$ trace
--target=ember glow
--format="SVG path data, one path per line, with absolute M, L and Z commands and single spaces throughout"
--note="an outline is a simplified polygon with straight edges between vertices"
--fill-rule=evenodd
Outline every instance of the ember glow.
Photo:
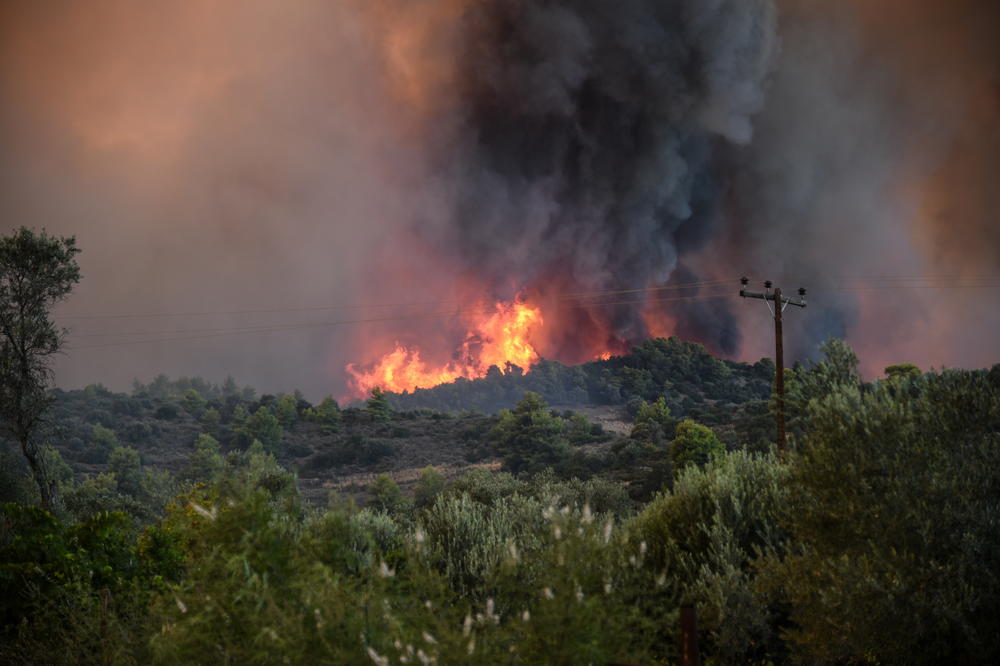
M 430 364 L 423 359 L 419 347 L 404 345 L 397 341 L 391 351 L 383 355 L 375 362 L 365 367 L 349 364 L 346 368 L 354 397 L 365 397 L 375 387 L 394 392 L 412 391 L 417 388 L 428 388 L 460 378 L 472 379 L 485 376 L 491 365 L 505 371 L 509 363 L 527 370 L 540 358 L 532 341 L 544 324 L 541 309 L 523 302 L 497 302 L 490 308 L 473 311 L 466 315 L 468 322 L 468 334 L 449 362 L 436 365 Z

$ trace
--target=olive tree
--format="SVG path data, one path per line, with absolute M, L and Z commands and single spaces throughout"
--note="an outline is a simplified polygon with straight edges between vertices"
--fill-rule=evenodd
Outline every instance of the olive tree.
M 51 378 L 50 359 L 62 346 L 67 332 L 57 327 L 49 317 L 52 306 L 66 297 L 81 277 L 75 257 L 78 251 L 73 237 L 56 237 L 22 227 L 7 236 L 0 237 L 0 425 L 6 435 L 18 442 L 38 486 L 43 506 L 53 508 L 56 498 L 56 485 L 48 478 L 39 440 L 40 431 L 50 399 L 47 390 Z

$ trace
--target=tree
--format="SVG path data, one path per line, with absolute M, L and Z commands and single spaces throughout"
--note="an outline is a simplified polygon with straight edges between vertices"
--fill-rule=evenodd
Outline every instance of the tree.
M 277 451 L 281 445 L 283 430 L 278 420 L 267 407 L 261 406 L 237 429 L 238 439 L 243 443 L 248 443 L 259 440 L 267 451 L 273 453 Z
M 48 478 L 39 441 L 40 430 L 50 400 L 47 389 L 51 377 L 50 358 L 61 349 L 67 331 L 56 327 L 49 317 L 52 305 L 65 299 L 80 278 L 80 271 L 74 255 L 79 253 L 73 237 L 56 237 L 22 227 L 11 235 L 0 238 L 0 367 L 0 426 L 19 444 L 38 486 L 43 507 L 52 508 L 57 500 L 56 484 Z
M 774 569 L 772 580 L 789 605 L 795 663 L 989 664 L 1000 662 L 1000 549 L 995 531 L 1000 509 L 1000 377 L 981 371 L 945 371 L 864 387 L 849 386 L 809 404 L 808 427 L 799 450 L 792 457 L 788 493 L 787 527 L 796 545 Z
M 631 439 L 652 442 L 658 444 L 665 440 L 667 435 L 674 423 L 665 400 L 662 396 L 652 403 L 643 401 L 638 411 L 635 423 L 630 434 Z
M 785 411 L 787 420 L 786 425 L 788 433 L 794 438 L 801 437 L 808 424 L 806 416 L 810 401 L 821 400 L 834 393 L 848 387 L 857 387 L 862 384 L 858 370 L 858 358 L 848 344 L 840 339 L 830 338 L 819 347 L 824 356 L 823 361 L 811 362 L 806 367 L 798 366 L 786 375 Z
M 742 664 L 788 663 L 779 658 L 782 607 L 759 590 L 755 562 L 762 554 L 781 553 L 786 538 L 781 524 L 787 493 L 788 467 L 771 454 L 755 455 L 742 450 L 720 456 L 702 467 L 692 465 L 679 472 L 672 488 L 656 496 L 629 525 L 635 541 L 648 543 L 648 566 L 655 571 L 668 571 L 676 583 L 657 603 L 675 607 L 685 602 L 697 604 L 704 651 L 714 653 L 717 663 Z
M 690 464 L 703 465 L 726 452 L 725 447 L 710 428 L 697 423 L 690 419 L 686 419 L 677 425 L 676 432 L 676 437 L 672 445 L 671 454 L 675 467 L 680 469 Z
M 282 426 L 289 429 L 293 428 L 298 419 L 298 402 L 293 396 L 287 395 L 283 395 L 279 399 L 275 408 L 276 416 Z
M 194 444 L 194 451 L 189 458 L 184 474 L 186 478 L 194 480 L 212 480 L 223 468 L 224 462 L 220 452 L 219 442 L 209 434 L 202 433 L 198 436 Z
M 218 436 L 221 424 L 221 416 L 218 410 L 210 407 L 202 413 L 200 420 L 204 432 L 214 437 Z
M 199 418 L 207 406 L 207 402 L 198 390 L 191 388 L 185 392 L 181 399 L 181 401 L 186 411 L 194 417 Z
M 387 473 L 378 474 L 368 489 L 371 495 L 368 506 L 374 510 L 395 513 L 406 505 L 406 500 L 403 496 L 400 487 Z
M 130 447 L 118 447 L 111 451 L 108 461 L 109 470 L 114 473 L 118 492 L 137 498 L 141 494 L 143 476 L 139 452 Z
M 233 377 L 231 376 L 227 376 L 222 387 L 222 391 L 223 397 L 237 396 L 239 392 L 239 389 Z
M 231 424 L 234 430 L 244 425 L 249 416 L 249 415 L 245 407 L 241 404 L 237 404 L 233 411 L 231 419 Z
M 328 395 L 313 410 L 314 417 L 319 424 L 321 430 L 324 434 L 328 434 L 338 431 L 342 418 L 339 407 L 334 399 Z
M 919 367 L 911 363 L 901 363 L 887 366 L 884 371 L 888 379 L 893 380 L 897 380 L 919 376 L 922 374 Z
M 545 402 L 537 393 L 527 392 L 513 410 L 501 410 L 497 424 L 490 432 L 490 436 L 496 443 L 498 450 L 504 457 L 504 466 L 512 472 L 537 471 L 547 465 L 555 464 L 567 458 L 570 454 L 569 446 L 564 437 L 565 423 L 561 418 L 552 414 Z
M 91 435 L 91 442 L 93 446 L 106 453 L 108 453 L 119 444 L 116 433 L 112 430 L 100 424 L 94 424 Z
M 445 478 L 441 472 L 432 466 L 428 466 L 423 469 L 417 482 L 414 489 L 414 500 L 415 506 L 419 509 L 427 508 L 433 504 L 437 497 L 445 489 Z
M 366 410 L 373 420 L 379 422 L 386 422 L 390 420 L 391 416 L 391 409 L 387 399 L 383 390 L 377 386 L 372 389 L 371 396 L 367 401 Z

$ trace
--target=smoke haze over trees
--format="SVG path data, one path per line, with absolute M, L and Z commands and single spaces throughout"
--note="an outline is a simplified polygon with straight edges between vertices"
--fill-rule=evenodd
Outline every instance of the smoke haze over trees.
M 235 314 L 163 319 L 70 319 L 72 315 L 246 311 L 348 304 L 438 301 L 480 293 L 507 299 L 526 287 L 539 295 L 593 289 L 632 289 L 667 283 L 749 276 L 812 289 L 811 306 L 786 322 L 791 358 L 804 357 L 828 334 L 846 335 L 870 370 L 895 362 L 979 366 L 995 361 L 998 311 L 984 290 L 841 291 L 846 279 L 886 276 L 993 274 L 998 263 L 995 177 L 1000 144 L 1000 62 L 995 41 L 1000 15 L 995 3 L 809 0 L 474 3 L 457 0 L 322 3 L 200 2 L 161 6 L 104 0 L 87 3 L 6 3 L 0 16 L 0 214 L 5 221 L 78 237 L 83 281 L 58 320 L 75 330 L 56 380 L 67 387 L 100 380 L 118 388 L 165 371 L 221 379 L 231 373 L 253 384 L 323 395 L 343 383 L 342 370 L 373 340 L 454 336 L 450 322 L 438 320 L 300 330 L 123 346 L 138 337 L 88 337 L 109 332 L 152 332 L 144 338 L 177 337 L 184 331 L 378 317 L 384 310 Z M 745 302 L 697 301 L 646 305 L 672 319 L 676 334 L 751 362 L 771 351 L 766 312 Z M 574 335 L 594 329 L 635 343 L 651 332 L 636 305 L 566 313 L 545 355 L 579 362 Z

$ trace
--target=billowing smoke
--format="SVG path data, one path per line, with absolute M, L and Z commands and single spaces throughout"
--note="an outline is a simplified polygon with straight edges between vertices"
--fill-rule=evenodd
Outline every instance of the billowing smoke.
M 454 184 L 454 213 L 438 240 L 443 247 L 457 248 L 464 265 L 491 286 L 510 289 L 527 285 L 545 290 L 632 290 L 668 283 L 683 255 L 701 247 L 723 222 L 723 197 L 729 175 L 725 148 L 749 144 L 753 136 L 752 117 L 763 107 L 765 82 L 773 64 L 776 44 L 775 8 L 769 0 L 689 0 L 665 2 L 654 0 L 529 2 L 498 0 L 470 6 L 462 17 L 458 51 L 453 135 L 436 154 L 446 182 Z M 728 354 L 737 351 L 736 327 L 726 312 L 688 309 L 685 332 Z M 615 335 L 633 342 L 647 337 L 638 306 L 606 307 L 597 315 Z M 582 319 L 565 323 L 578 334 Z M 589 311 L 582 323 L 597 324 Z
M 1000 348 L 993 333 L 1000 321 L 995 288 L 924 288 L 927 282 L 907 280 L 878 283 L 880 276 L 948 276 L 933 284 L 975 284 L 978 277 L 1000 274 L 1000 225 L 996 225 L 996 175 L 1000 166 L 1000 32 L 1000 4 L 986 0 L 916 3 L 894 0 L 829 3 L 812 0 L 781 0 L 779 27 L 781 55 L 767 87 L 767 103 L 754 120 L 755 140 L 737 155 L 727 225 L 695 261 L 712 266 L 723 260 L 742 273 L 775 280 L 787 287 L 812 287 L 811 308 L 791 313 L 789 343 L 796 358 L 808 354 L 825 335 L 845 335 L 858 350 L 867 373 L 876 374 L 888 363 L 910 360 L 923 365 L 980 366 L 995 362 Z M 771 343 L 764 308 L 744 307 L 737 311 L 745 337 L 743 355 L 769 354 Z
M 379 308 L 313 311 L 314 306 L 466 300 L 471 292 L 505 299 L 526 288 L 542 303 L 564 292 L 632 289 L 746 275 L 810 289 L 810 308 L 789 314 L 786 339 L 791 357 L 804 357 L 827 334 L 846 334 L 871 371 L 891 361 L 977 366 L 996 361 L 999 314 L 991 289 L 856 291 L 878 276 L 995 275 L 1000 258 L 995 180 L 1000 166 L 1000 59 L 996 39 L 1000 6 L 988 0 L 913 3 L 907 0 L 549 0 L 403 0 L 275 3 L 265 0 L 158 3 L 97 1 L 0 4 L 0 210 L 5 228 L 25 224 L 77 236 L 85 279 L 61 313 L 75 333 L 57 371 L 61 385 L 102 381 L 118 389 L 161 372 L 237 378 L 269 390 L 304 388 L 310 395 L 342 390 L 344 365 L 402 342 L 453 341 L 463 333 L 452 320 L 431 317 L 336 327 L 306 326 L 337 320 L 380 319 L 415 311 Z M 672 332 L 749 361 L 771 352 L 769 319 L 761 304 L 732 298 L 607 306 L 558 312 L 545 355 L 579 361 L 594 335 L 633 342 L 652 332 Z M 164 312 L 185 316 L 127 319 L 70 317 Z M 121 344 L 155 336 L 163 343 Z
M 505 298 L 526 285 L 539 291 L 624 290 L 746 275 L 779 283 L 788 291 L 806 285 L 815 307 L 790 317 L 792 358 L 807 357 L 826 336 L 847 336 L 866 352 L 868 371 L 904 355 L 926 363 L 961 357 L 964 364 L 984 364 L 997 349 L 988 336 L 1000 313 L 974 305 L 983 292 L 916 289 L 871 293 L 864 288 L 880 277 L 995 275 L 999 226 L 992 222 L 998 117 L 997 5 L 983 1 L 913 4 L 897 0 L 830 3 L 819 0 L 740 1 L 527 2 L 496 0 L 485 3 L 452 3 L 447 93 L 439 91 L 425 129 L 445 211 L 418 223 L 437 250 Z M 725 354 L 770 354 L 769 323 L 761 305 L 707 298 L 645 306 L 633 304 L 569 312 L 552 353 L 579 361 L 589 349 L 574 346 L 591 328 L 631 342 L 649 335 L 648 310 L 663 310 L 671 331 Z M 440 52 L 414 48 L 410 58 L 440 58 Z M 966 343 L 948 344 L 953 333 L 961 333 Z M 970 326 L 949 324 L 971 314 Z

